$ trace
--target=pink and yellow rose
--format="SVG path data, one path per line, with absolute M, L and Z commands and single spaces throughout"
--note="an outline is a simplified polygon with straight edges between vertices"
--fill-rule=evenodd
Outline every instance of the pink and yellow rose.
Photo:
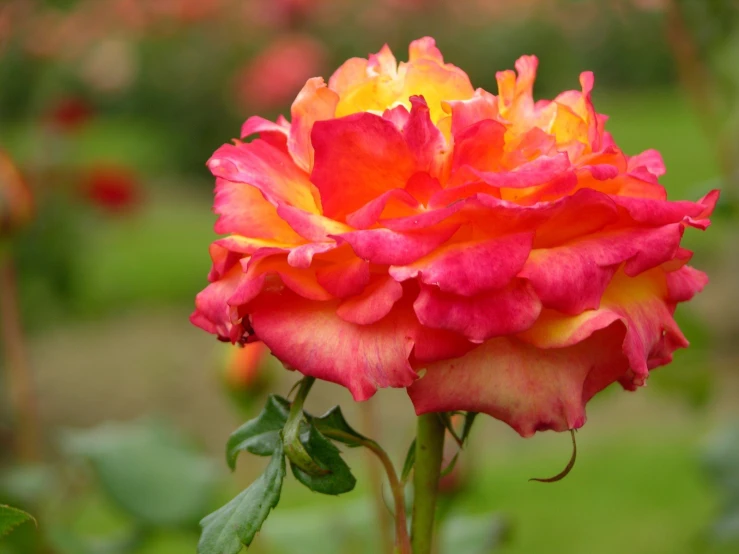
M 626 390 L 643 386 L 651 369 L 670 362 L 674 350 L 689 344 L 672 318 L 677 303 L 691 299 L 707 282 L 705 274 L 687 265 L 692 253 L 679 245 L 686 227 L 705 229 L 719 194 L 715 190 L 697 202 L 670 201 L 658 179 L 666 170 L 659 152 L 651 150 L 629 157 L 618 148 L 592 103 L 593 74 L 580 75 L 581 90 L 566 91 L 551 101 L 534 101 L 532 93 L 538 61 L 532 55 L 518 59 L 515 71 L 498 72 L 498 95 L 473 87 L 464 71 L 445 62 L 431 37 L 412 42 L 408 62 L 397 63 L 387 46 L 367 59 L 351 58 L 325 82 L 319 78 L 309 79 L 292 105 L 291 120 L 247 119 L 239 139 L 218 149 L 207 164 L 215 177 L 216 232 L 224 236 L 211 245 L 210 285 L 197 296 L 192 322 L 228 342 L 263 341 L 288 368 L 348 387 L 356 400 L 365 400 L 384 387 L 406 387 L 417 412 L 468 410 L 491 414 L 527 437 L 537 431 L 577 429 L 585 423 L 585 405 L 592 396 L 617 380 Z

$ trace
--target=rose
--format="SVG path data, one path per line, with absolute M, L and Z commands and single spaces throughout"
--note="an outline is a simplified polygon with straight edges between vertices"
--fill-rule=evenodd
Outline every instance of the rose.
M 229 235 L 212 243 L 210 285 L 197 296 L 192 322 L 226 341 L 262 340 L 290 369 L 346 386 L 357 400 L 366 400 L 380 387 L 407 387 L 417 413 L 459 410 L 484 412 L 505 421 L 525 437 L 543 429 L 571 430 L 584 425 L 586 401 L 616 380 L 628 390 L 644 385 L 650 369 L 670 362 L 674 350 L 688 344 L 672 317 L 677 303 L 687 301 L 707 283 L 706 275 L 686 265 L 692 254 L 679 246 L 685 227 L 705 229 L 718 196 L 717 190 L 697 202 L 669 201 L 657 178 L 665 172 L 660 154 L 651 150 L 630 158 L 617 147 L 591 102 L 592 73 L 581 74 L 582 91 L 566 91 L 551 101 L 533 102 L 532 91 L 538 59 L 526 55 L 516 62 L 516 70 L 497 73 L 499 95 L 473 89 L 465 73 L 444 61 L 432 38 L 412 42 L 409 62 L 398 65 L 387 46 L 367 59 L 350 59 L 325 83 L 320 79 L 309 80 L 291 107 L 291 121 L 250 118 L 243 126 L 242 137 L 259 136 L 250 142 L 238 140 L 218 149 L 207 164 L 216 178 L 216 233 Z

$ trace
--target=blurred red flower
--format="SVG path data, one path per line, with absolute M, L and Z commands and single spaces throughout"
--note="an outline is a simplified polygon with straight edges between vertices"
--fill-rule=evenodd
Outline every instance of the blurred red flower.
M 49 120 L 54 127 L 62 131 L 71 132 L 80 128 L 91 119 L 94 113 L 92 106 L 84 100 L 78 97 L 65 97 L 58 100 L 53 106 L 48 115 Z
M 82 179 L 81 190 L 82 196 L 97 207 L 111 213 L 121 213 L 129 211 L 141 202 L 143 196 L 139 181 L 134 173 L 127 168 L 115 165 L 98 165 L 90 169 Z
M 13 162 L 4 152 L 0 149 L 0 239 L 4 237 L 23 225 L 33 217 L 34 208 L 33 195 L 25 180 Z

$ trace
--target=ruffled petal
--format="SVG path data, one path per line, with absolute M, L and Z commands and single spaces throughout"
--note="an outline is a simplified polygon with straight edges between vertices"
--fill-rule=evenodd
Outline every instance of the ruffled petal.
M 442 225 L 417 232 L 396 232 L 389 229 L 374 229 L 353 231 L 338 235 L 334 237 L 348 243 L 359 257 L 376 264 L 385 265 L 405 265 L 425 256 L 451 238 L 458 229 L 458 225 Z
M 361 293 L 369 283 L 370 279 L 370 268 L 369 263 L 359 258 L 351 257 L 338 263 L 333 263 L 323 268 L 317 270 L 316 275 L 319 284 L 331 294 L 335 297 L 342 298 L 356 295 Z
M 669 300 L 672 302 L 685 302 L 690 300 L 708 284 L 708 276 L 703 272 L 689 266 L 684 266 L 674 271 L 666 274 L 667 285 L 669 294 Z
M 298 369 L 304 374 L 346 386 L 357 401 L 366 400 L 374 394 L 377 388 L 392 387 L 407 387 L 418 377 L 407 359 L 413 348 L 413 330 L 416 324 L 406 312 L 394 311 L 378 322 L 371 325 L 359 325 L 345 321 L 336 315 L 337 302 L 312 302 L 287 292 L 282 294 L 261 296 L 251 309 L 251 322 L 256 336 L 268 346 L 274 355 L 289 367 Z
M 446 172 L 449 150 L 446 140 L 438 128 L 432 123 L 428 106 L 422 97 L 414 96 L 410 98 L 412 107 L 409 119 L 403 129 L 403 135 L 407 142 L 410 151 L 415 159 L 416 170 L 425 172 L 434 177 L 443 177 Z
M 245 138 L 257 133 L 260 138 L 274 146 L 283 150 L 287 151 L 287 143 L 290 127 L 286 122 L 279 121 L 275 123 L 258 116 L 251 116 L 243 125 L 241 129 L 241 138 Z
M 631 228 L 613 232 L 604 232 L 561 246 L 533 250 L 520 275 L 530 281 L 544 306 L 569 314 L 577 314 L 587 309 L 594 309 L 599 306 L 602 295 L 619 266 L 624 262 L 627 275 L 634 276 L 673 258 L 677 252 L 684 227 L 680 224 L 673 224 L 654 229 Z
M 443 292 L 434 286 L 422 285 L 420 294 L 414 304 L 414 309 L 420 323 L 426 327 L 449 330 L 461 334 L 471 341 L 478 343 L 494 337 L 518 333 L 531 327 L 535 322 L 541 310 L 541 303 L 528 282 L 517 279 L 504 288 L 488 291 L 472 296 L 460 296 Z
M 533 240 L 533 233 L 522 233 L 498 237 L 475 243 L 457 243 L 445 248 L 438 249 L 428 256 L 406 266 L 391 267 L 389 271 L 391 276 L 400 282 L 419 276 L 421 281 L 429 285 L 436 285 L 443 291 L 465 296 L 472 296 L 488 290 L 505 287 L 522 269 L 530 253 Z
M 324 215 L 341 220 L 385 192 L 394 189 L 401 189 L 416 170 L 414 160 L 402 135 L 392 123 L 374 114 L 362 113 L 338 119 L 316 123 L 313 128 L 312 139 L 315 150 L 315 164 L 311 178 L 320 192 Z
M 234 293 L 244 276 L 240 265 L 236 264 L 220 279 L 207 286 L 204 290 L 197 294 L 195 301 L 195 310 L 189 319 L 192 323 L 210 333 L 218 335 L 219 339 L 236 343 L 240 340 L 244 332 L 237 309 L 228 304 L 228 300 Z
M 267 201 L 260 190 L 248 184 L 217 178 L 215 190 L 214 212 L 219 216 L 214 228 L 217 234 L 228 234 L 233 233 L 245 236 L 277 240 L 290 243 L 297 243 L 302 242 L 302 238 L 279 216 L 275 207 Z
M 433 39 L 428 37 L 411 43 L 410 50 L 412 54 L 408 63 L 401 63 L 399 71 L 404 73 L 405 77 L 399 97 L 404 100 L 415 95 L 424 97 L 429 107 L 431 119 L 436 124 L 445 114 L 442 103 L 457 100 L 463 100 L 471 98 L 474 94 L 474 90 L 465 72 L 451 64 L 444 63 Z
M 547 430 L 563 431 L 581 427 L 585 422 L 585 399 L 594 387 L 593 379 L 598 381 L 597 386 L 603 389 L 604 383 L 613 382 L 626 371 L 628 363 L 620 351 L 624 329 L 617 326 L 594 334 L 586 340 L 566 348 L 543 350 L 510 337 L 503 337 L 487 341 L 461 358 L 436 362 L 428 365 L 426 373 L 409 388 L 408 392 L 418 414 L 440 411 L 462 410 L 486 413 L 508 424 L 524 437 L 532 436 L 536 431 Z
M 316 122 L 333 118 L 336 114 L 339 98 L 337 94 L 326 86 L 322 78 L 313 78 L 308 80 L 306 84 L 296 98 L 291 108 L 292 121 L 288 141 L 288 149 L 296 164 L 305 171 L 310 172 L 313 166 L 313 147 L 311 143 L 311 134 L 313 126 Z
M 337 315 L 346 321 L 362 325 L 373 324 L 388 315 L 397 301 L 403 297 L 403 289 L 401 285 L 390 277 L 377 277 L 361 294 L 344 300 L 337 310 Z
M 260 139 L 248 143 L 228 144 L 221 146 L 208 161 L 208 165 L 213 175 L 230 181 L 248 184 L 259 190 L 267 200 L 275 206 L 289 205 L 310 212 L 318 212 L 314 189 L 309 180 L 308 175 L 295 165 L 289 155 Z

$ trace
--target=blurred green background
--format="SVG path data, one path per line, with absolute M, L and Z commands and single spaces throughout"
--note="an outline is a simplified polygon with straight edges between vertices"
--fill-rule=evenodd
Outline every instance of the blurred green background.
M 42 429 L 43 455 L 34 463 L 21 463 L 13 456 L 14 422 L 7 400 L 0 401 L 0 503 L 24 507 L 38 516 L 38 530 L 28 523 L 0 541 L 0 554 L 194 553 L 200 518 L 233 496 L 259 472 L 263 461 L 244 458 L 235 474 L 229 475 L 221 452 L 231 430 L 260 410 L 263 388 L 224 379 L 230 348 L 188 324 L 194 296 L 207 282 L 209 242 L 213 240 L 212 180 L 203 164 L 218 146 L 236 136 L 246 116 L 289 114 L 289 103 L 308 77 L 329 74 L 347 57 L 364 56 L 388 43 L 401 60 L 411 39 L 433 35 L 447 60 L 465 69 L 475 85 L 495 91 L 495 71 L 511 67 L 518 56 L 530 53 L 540 57 L 537 93 L 541 99 L 578 86 L 579 71 L 596 72 L 595 109 L 610 116 L 607 127 L 629 155 L 652 147 L 662 151 L 668 170 L 663 180 L 671 199 L 696 199 L 717 186 L 724 192 L 710 231 L 686 235 L 685 246 L 696 250 L 693 264 L 709 273 L 713 283 L 677 316 L 692 348 L 677 353 L 674 365 L 655 371 L 646 388 L 633 395 L 610 389 L 590 403 L 588 424 L 578 433 L 579 461 L 565 481 L 545 487 L 527 478 L 557 473 L 570 455 L 569 437 L 545 433 L 524 441 L 500 422 L 479 418 L 458 475 L 446 494 L 456 502 L 445 509 L 443 553 L 677 554 L 739 552 L 739 314 L 736 198 L 739 190 L 739 5 L 733 0 L 375 0 L 0 0 L 0 144 L 23 172 L 36 197 L 37 217 L 9 244 L 18 279 L 20 312 Z M 264 554 L 380 552 L 369 476 L 375 467 L 360 452 L 346 453 L 359 480 L 358 489 L 339 498 L 319 497 L 291 483 L 251 550 Z M 414 433 L 410 404 L 402 391 L 382 392 L 360 409 L 340 387 L 319 383 L 307 407 L 316 413 L 339 402 L 359 429 L 379 438 L 399 464 Z M 286 395 L 296 377 L 268 361 L 269 389 Z M 9 395 L 5 379 L 0 385 L 3 400 Z

